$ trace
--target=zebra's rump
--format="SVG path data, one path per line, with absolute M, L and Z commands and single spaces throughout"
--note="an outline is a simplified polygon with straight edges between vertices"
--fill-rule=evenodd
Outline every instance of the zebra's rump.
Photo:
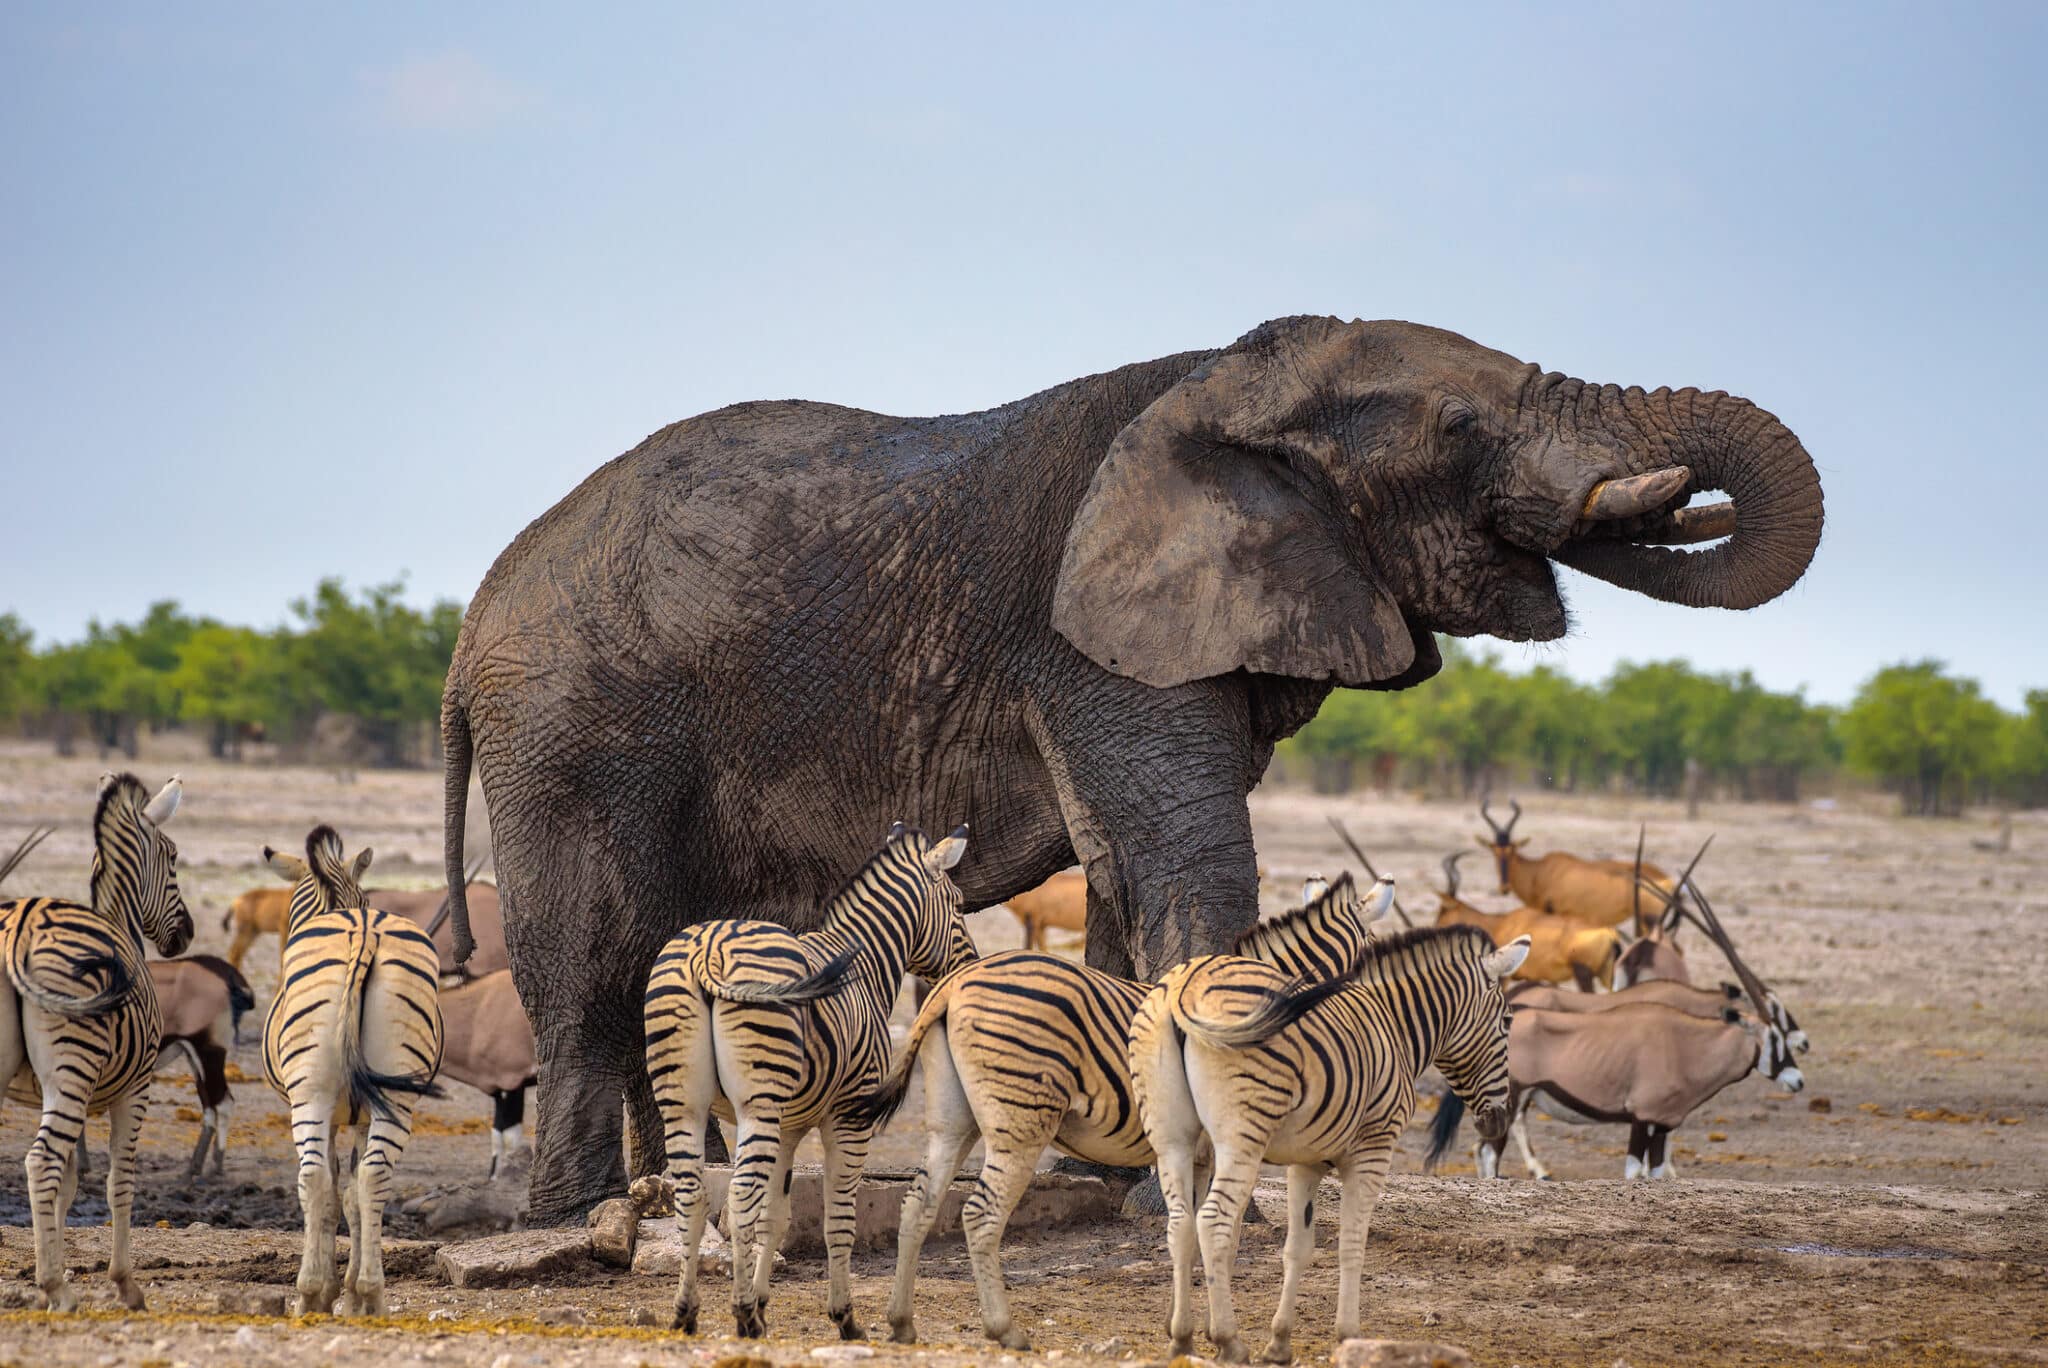
M 1130 1084 L 1127 1039 L 1131 1023 L 1146 990 L 1141 985 L 1044 953 L 1021 951 L 995 955 L 960 970 L 945 982 L 951 996 L 945 1013 L 948 1044 L 973 1096 L 1008 1106 L 1041 1107 L 1057 1101 L 1080 1115 L 1097 1135 L 1143 1141 Z
M 381 1073 L 427 1083 L 439 1070 L 444 1036 L 438 1003 L 439 957 L 430 939 L 409 919 L 375 909 L 346 908 L 307 912 L 296 917 L 285 938 L 278 987 L 265 1022 L 262 1052 L 267 1083 L 277 1092 L 288 1097 L 322 1058 L 340 1058 L 329 1051 L 351 1052 L 366 1024 L 373 1025 L 391 1058 L 381 1062 Z M 366 1023 L 365 995 L 373 986 L 390 998 L 388 1016 Z
M 160 1007 L 139 949 L 106 918 L 85 905 L 55 899 L 35 898 L 0 903 L 0 956 L 7 968 L 0 992 L 14 999 L 8 1008 L 19 1013 L 38 1004 L 36 990 L 56 998 L 75 999 L 114 996 L 112 1002 L 82 1015 L 46 1009 L 54 1024 L 51 1040 L 93 1080 L 87 1108 L 95 1112 L 147 1082 L 154 1073 L 162 1027 Z M 34 1106 L 42 1100 L 40 1082 L 26 1064 L 16 1077 L 6 1081 L 7 1097 Z
M 728 919 L 702 923 L 688 928 L 664 946 L 650 975 L 648 998 L 653 1000 L 658 985 L 717 997 L 752 988 L 775 988 L 800 982 L 825 966 L 831 955 L 815 943 L 770 922 Z

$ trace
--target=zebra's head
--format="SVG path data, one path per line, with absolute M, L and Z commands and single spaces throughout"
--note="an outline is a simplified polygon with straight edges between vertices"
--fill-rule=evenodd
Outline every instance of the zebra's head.
M 304 860 L 266 846 L 263 851 L 265 861 L 275 873 L 292 885 L 290 919 L 295 922 L 305 915 L 337 909 L 365 906 L 360 879 L 372 862 L 373 850 L 365 846 L 352 861 L 345 857 L 341 836 L 329 825 L 314 827 L 306 839 L 306 854 Z
M 1494 1144 L 1505 1137 L 1509 1124 L 1508 1017 L 1502 981 L 1516 972 L 1530 951 L 1530 937 L 1523 936 L 1498 949 L 1488 949 L 1484 931 L 1470 938 L 1477 953 L 1458 955 L 1446 980 L 1445 1025 L 1439 1036 L 1434 1064 L 1470 1109 L 1482 1139 Z
M 962 915 L 963 894 L 947 873 L 958 864 L 966 849 L 967 827 L 963 824 L 942 840 L 930 842 L 918 832 L 909 832 L 903 849 L 913 856 L 916 892 L 908 970 L 933 982 L 979 957 Z
M 194 924 L 177 882 L 177 847 L 160 829 L 170 820 L 182 797 L 182 780 L 175 776 L 153 797 L 133 774 L 110 774 L 102 777 L 94 824 L 95 846 L 91 876 L 93 906 L 114 915 L 132 916 L 139 929 L 167 958 L 182 954 L 193 938 Z

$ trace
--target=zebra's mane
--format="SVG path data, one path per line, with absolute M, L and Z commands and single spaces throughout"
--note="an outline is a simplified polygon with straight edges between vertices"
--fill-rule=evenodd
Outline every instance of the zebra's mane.
M 1233 948 L 1233 953 L 1243 956 L 1252 947 L 1267 939 L 1275 939 L 1285 936 L 1289 931 L 1306 923 L 1319 922 L 1328 918 L 1332 905 L 1341 897 L 1355 897 L 1353 878 L 1349 872 L 1344 872 L 1313 902 L 1290 910 L 1279 916 L 1256 924 L 1240 937 Z
M 901 832 L 892 832 L 882 848 L 874 854 L 827 900 L 822 922 L 827 928 L 836 925 L 849 914 L 876 880 L 883 866 L 900 847 L 911 843 L 916 848 L 929 847 L 929 837 L 919 828 L 906 826 Z
M 1401 959 L 1427 957 L 1439 959 L 1463 951 L 1478 954 L 1491 953 L 1496 947 L 1491 936 L 1483 928 L 1464 925 L 1413 928 L 1379 938 L 1369 943 L 1361 953 L 1357 972 L 1363 973 L 1378 965 Z
M 97 799 L 92 827 L 94 844 L 89 876 L 89 902 L 97 911 L 100 907 L 100 881 L 106 867 L 99 846 L 99 837 L 102 822 L 107 818 L 109 806 L 119 797 L 127 796 L 136 810 L 148 802 L 148 789 L 137 776 L 129 772 L 123 772 L 105 783 Z
M 347 868 L 341 835 L 330 825 L 324 823 L 312 828 L 306 839 L 306 862 L 316 885 L 325 897 L 329 909 L 339 909 L 354 905 L 360 900 L 360 889 L 353 898 L 340 885 L 341 873 Z

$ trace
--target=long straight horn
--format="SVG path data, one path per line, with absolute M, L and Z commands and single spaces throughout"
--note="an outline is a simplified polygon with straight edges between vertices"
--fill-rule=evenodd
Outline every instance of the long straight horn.
M 1759 1019 L 1767 1023 L 1772 1021 L 1768 1000 L 1768 991 L 1761 981 L 1740 957 L 1698 885 L 1690 881 L 1689 869 L 1686 882 L 1705 917 L 1709 934 L 1737 974 L 1756 1009 Z
M 1646 823 L 1639 823 L 1639 833 L 1634 862 L 1632 886 L 1632 921 L 1635 926 L 1640 927 L 1642 872 L 1642 862 L 1646 831 Z
M 4 882 L 31 852 L 54 831 L 54 827 L 45 825 L 32 830 L 0 865 L 0 885 Z
M 1333 814 L 1326 817 L 1329 824 L 1358 861 L 1367 874 L 1377 882 L 1380 877 L 1359 845 L 1341 822 Z M 1414 924 L 1396 898 L 1392 902 L 1393 909 L 1405 928 L 1413 930 Z
M 1697 916 L 1688 913 L 1683 904 L 1683 893 L 1688 887 L 1694 891 L 1697 899 L 1697 886 L 1692 879 L 1693 872 L 1718 833 L 1710 833 L 1673 887 L 1671 901 L 1678 906 L 1681 916 L 1687 916 L 1706 933 L 1718 941 L 1722 939 L 1717 921 L 1711 928 Z
M 445 891 L 443 897 L 425 928 L 425 932 L 430 938 L 437 934 L 450 915 L 453 890 Z M 484 857 L 480 855 L 473 859 L 464 872 L 463 883 L 465 889 L 474 880 L 484 864 Z

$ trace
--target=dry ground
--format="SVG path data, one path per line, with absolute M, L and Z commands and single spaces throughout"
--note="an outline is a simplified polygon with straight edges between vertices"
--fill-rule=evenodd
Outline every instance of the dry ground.
M 1757 971 L 1781 990 L 1814 1039 L 1805 1095 L 1785 1098 L 1752 1078 L 1713 1101 L 1677 1137 L 1680 1181 L 1623 1185 L 1620 1131 L 1535 1123 L 1534 1141 L 1563 1182 L 1495 1182 L 1417 1175 L 1415 1135 L 1379 1212 L 1367 1258 L 1369 1331 L 1462 1342 L 1485 1364 L 2048 1361 L 2048 1072 L 2048 1011 L 2035 987 L 2048 964 L 2048 819 L 2021 817 L 2008 855 L 1974 850 L 1982 825 L 1901 822 L 1876 800 L 1821 807 L 1708 805 L 1697 824 L 1666 803 L 1526 795 L 1531 846 L 1626 855 L 1644 818 L 1654 859 L 1680 863 L 1710 830 L 1719 834 L 1701 875 Z M 180 1173 L 196 1129 L 187 1080 L 173 1068 L 160 1083 L 146 1136 L 137 1246 L 154 1308 L 147 1318 L 0 1313 L 0 1363 L 268 1362 L 317 1355 L 367 1363 L 688 1363 L 737 1353 L 734 1343 L 676 1338 L 627 1323 L 668 1301 L 664 1281 L 612 1273 L 541 1289 L 458 1293 L 439 1282 L 423 1245 L 395 1259 L 389 1328 L 214 1315 L 221 1293 L 290 1283 L 296 1266 L 292 1172 L 281 1111 L 259 1081 L 239 1086 L 227 1176 L 187 1187 Z M 439 873 L 438 775 L 220 766 L 166 744 L 137 766 L 149 781 L 182 770 L 189 803 L 174 827 L 202 951 L 225 947 L 219 918 L 233 892 L 269 877 L 254 861 L 260 844 L 294 842 L 318 819 L 379 850 L 374 882 L 430 884 Z M 1133 1221 L 1013 1241 L 1010 1264 L 1019 1313 L 1043 1349 L 1076 1359 L 1158 1354 L 1167 1291 L 1160 1222 Z M 1304 872 L 1347 865 L 1323 817 L 1340 814 L 1416 909 L 1433 905 L 1422 882 L 1479 824 L 1466 808 L 1397 798 L 1326 799 L 1269 791 L 1252 805 L 1274 907 Z M 11 746 L 0 750 L 0 845 L 43 819 L 61 829 L 9 884 L 15 892 L 82 893 L 96 758 L 65 762 Z M 431 1105 L 399 1178 L 404 1197 L 473 1180 L 486 1164 L 485 1100 L 460 1089 Z M 1004 1359 L 980 1343 L 966 1258 L 956 1239 L 928 1250 L 918 1304 L 933 1366 Z M 23 1296 L 29 1255 L 19 1158 L 34 1124 L 25 1109 L 0 1114 L 0 1303 Z M 827 1340 L 820 1263 L 794 1258 L 781 1276 L 769 1356 L 791 1362 Z M 1324 1231 L 1296 1342 L 1304 1360 L 1326 1354 L 1334 1288 L 1334 1201 L 1320 1203 Z M 1279 1270 L 1276 1229 L 1248 1228 L 1237 1289 L 1248 1326 L 1269 1315 Z M 86 1304 L 105 1309 L 103 1202 L 81 1195 L 71 1245 Z M 879 1324 L 892 1258 L 856 1259 L 858 1305 Z M 912 1160 L 916 1118 L 903 1117 L 884 1140 L 878 1163 Z M 1014 926 L 997 911 L 975 919 L 984 948 L 1014 943 Z M 272 987 L 275 943 L 261 942 L 250 963 L 260 1003 Z M 424 1235 L 420 1221 L 397 1217 L 394 1236 Z M 252 1075 L 259 1069 L 253 1040 L 235 1058 Z M 728 1324 L 711 1298 L 706 1328 Z

